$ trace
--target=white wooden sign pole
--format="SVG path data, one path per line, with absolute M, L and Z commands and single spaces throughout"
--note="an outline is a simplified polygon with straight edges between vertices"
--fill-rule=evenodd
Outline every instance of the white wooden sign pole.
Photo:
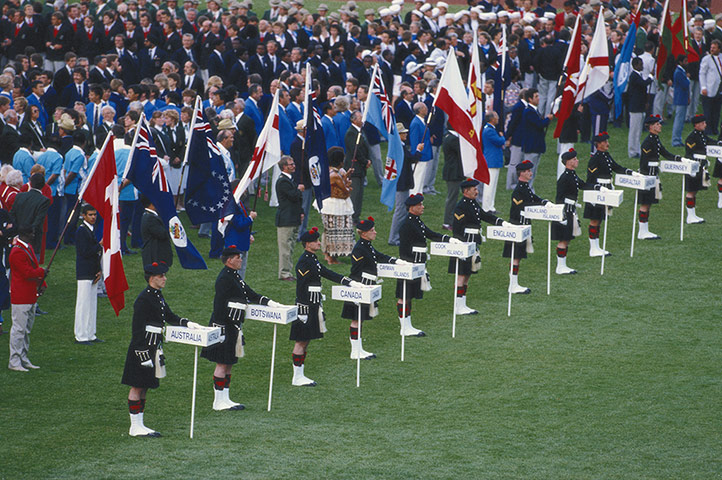
M 531 225 L 513 225 L 508 227 L 500 226 L 491 226 L 487 227 L 487 238 L 512 242 L 509 277 L 509 286 L 511 286 L 511 277 L 513 274 L 513 268 L 515 252 L 515 244 L 526 241 L 531 235 Z M 508 287 L 509 292 L 508 297 L 507 314 L 510 318 L 511 312 L 511 300 L 513 294 Z
M 377 277 L 394 278 L 398 280 L 402 280 L 403 289 L 402 294 L 402 318 L 406 318 L 406 307 L 407 281 L 419 278 L 426 274 L 425 264 L 416 264 L 412 263 L 400 264 L 389 264 L 379 263 L 377 266 Z M 405 361 L 405 337 L 401 330 L 401 361 Z
M 378 285 L 371 285 L 360 287 L 355 287 L 336 285 L 332 287 L 332 300 L 349 301 L 355 303 L 357 307 L 358 317 L 358 338 L 361 342 L 362 326 L 361 310 L 363 304 L 371 305 L 382 298 L 382 287 Z M 360 367 L 361 355 L 359 346 L 359 352 L 357 359 L 356 386 L 360 387 Z
M 246 309 L 245 320 L 255 320 L 274 324 L 270 370 L 269 389 L 267 411 L 271 411 L 272 401 L 272 396 L 274 379 L 275 359 L 277 336 L 277 326 L 290 324 L 298 318 L 297 309 L 297 305 L 284 305 L 277 307 L 249 304 Z
M 452 338 L 455 338 L 456 320 L 457 315 L 456 298 L 456 291 L 458 280 L 459 260 L 471 257 L 476 251 L 476 244 L 472 242 L 451 243 L 441 242 L 432 242 L 430 246 L 430 254 L 440 256 L 451 257 L 456 259 L 455 264 L 455 274 L 453 288 L 454 293 L 453 300 Z
M 673 173 L 682 175 L 681 211 L 680 214 L 680 241 L 684 241 L 684 217 L 686 194 L 686 175 L 695 176 L 698 172 L 701 164 L 697 161 L 683 158 L 679 162 L 673 161 L 661 161 L 659 167 L 660 172 Z
M 614 190 L 606 189 L 604 190 L 585 190 L 583 195 L 585 203 L 589 203 L 602 206 L 605 208 L 604 229 L 602 249 L 606 251 L 606 247 L 608 215 L 608 207 L 617 207 L 621 205 L 623 198 L 623 190 Z M 605 255 L 602 255 L 600 275 L 604 275 Z
M 564 220 L 564 204 L 556 204 L 548 203 L 545 205 L 529 206 L 524 208 L 524 217 L 531 220 L 543 220 L 548 222 L 548 233 L 547 237 L 548 242 L 547 249 L 547 295 L 550 295 L 551 263 L 551 231 L 552 221 L 560 222 Z
M 206 347 L 221 342 L 221 327 L 208 327 L 192 328 L 177 326 L 167 325 L 165 329 L 165 342 L 181 343 L 194 346 L 194 362 L 190 428 L 189 436 L 192 439 L 194 435 L 194 424 L 197 382 L 198 352 L 198 347 Z
M 649 190 L 655 187 L 656 177 L 638 174 L 633 175 L 619 174 L 615 176 L 615 185 L 618 186 L 634 189 L 635 193 L 634 208 L 632 214 L 632 235 L 630 253 L 630 257 L 633 257 L 634 253 L 634 248 L 636 236 L 636 230 L 638 199 L 638 194 L 640 190 Z

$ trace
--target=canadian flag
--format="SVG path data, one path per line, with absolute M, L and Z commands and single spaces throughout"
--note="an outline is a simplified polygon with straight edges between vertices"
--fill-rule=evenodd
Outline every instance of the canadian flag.
M 610 74 L 608 42 L 603 14 L 603 7 L 600 7 L 594 34 L 592 40 L 584 67 L 580 75 L 576 100 L 578 102 L 584 100 L 603 87 L 610 78 Z
M 277 90 L 275 95 L 265 124 L 258 138 L 251 161 L 243 177 L 234 192 L 234 196 L 237 202 L 243 193 L 254 180 L 258 178 L 265 172 L 278 163 L 281 157 L 281 149 L 279 127 L 279 111 L 278 107 L 279 99 L 279 90 Z
M 456 57 L 456 50 L 452 48 L 449 54 L 438 88 L 434 104 L 444 111 L 449 117 L 448 122 L 459 135 L 462 164 L 465 176 L 472 177 L 486 184 L 489 184 L 489 173 L 479 138 L 479 133 L 472 122 L 470 99 L 464 85 Z M 476 112 L 481 116 L 484 112 Z
M 113 146 L 113 136 L 111 133 L 107 138 L 79 196 L 95 208 L 100 216 L 104 219 L 103 230 L 103 245 L 102 270 L 109 300 L 117 316 L 125 305 L 125 298 L 124 293 L 128 288 L 123 265 L 120 245 L 119 210 L 119 187 Z

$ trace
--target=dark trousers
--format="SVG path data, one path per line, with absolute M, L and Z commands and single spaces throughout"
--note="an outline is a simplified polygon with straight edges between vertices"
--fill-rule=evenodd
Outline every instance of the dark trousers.
M 363 201 L 364 181 L 364 177 L 352 177 L 351 180 L 352 191 L 350 196 L 354 210 L 353 216 L 352 217 L 354 224 L 358 222 L 360 217 L 362 206 Z
M 66 213 L 65 220 L 67 220 L 72 213 L 74 217 L 70 220 L 70 224 L 64 237 L 64 243 L 67 245 L 75 245 L 75 237 L 79 216 L 79 208 L 73 212 L 73 208 L 78 198 L 76 194 L 65 194 L 66 204 Z M 47 228 L 51 228 L 49 224 Z M 48 248 L 54 248 L 53 246 Z M 49 207 L 52 209 L 53 206 Z
M 142 234 L 141 229 L 141 225 L 142 217 L 144 212 L 144 208 L 139 200 L 134 202 L 134 208 L 133 217 L 131 225 L 132 234 L 131 241 L 131 246 L 134 248 L 142 248 L 143 244 Z
M 704 114 L 707 120 L 707 125 L 705 133 L 709 135 L 718 134 L 718 128 L 720 121 L 720 110 L 722 106 L 722 96 L 710 97 L 702 95 L 701 100 Z
M 141 220 L 143 212 L 143 207 L 137 199 L 130 201 L 120 201 L 120 213 L 119 211 L 120 221 L 121 251 L 126 252 L 128 249 L 126 241 L 129 229 L 132 229 L 132 239 L 131 243 L 132 247 L 137 248 L 142 247 L 141 225 Z
M 46 238 L 46 245 L 48 249 L 54 249 L 57 245 L 60 232 L 61 218 L 63 205 L 62 204 L 63 197 L 58 196 L 54 196 L 51 204 L 48 210 L 47 218 L 48 226 Z M 72 228 L 72 224 L 69 228 Z

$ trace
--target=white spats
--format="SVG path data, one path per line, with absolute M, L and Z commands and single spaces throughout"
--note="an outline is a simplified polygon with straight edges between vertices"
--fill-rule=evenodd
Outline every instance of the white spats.
M 636 239 L 642 240 L 646 240 L 659 239 L 659 236 L 649 231 L 649 227 L 648 222 L 639 222 L 639 231 Z
M 413 336 L 421 337 L 427 335 L 422 331 L 413 327 L 411 323 L 410 315 L 406 317 L 399 317 L 400 325 L 400 335 L 408 337 Z
M 350 338 L 351 347 L 351 351 L 350 358 L 356 361 L 359 357 L 362 359 L 369 359 L 376 358 L 376 355 L 363 349 L 361 339 L 354 339 Z
M 589 253 L 590 257 L 597 257 L 608 256 L 609 252 L 600 248 L 599 243 L 599 239 L 598 238 L 594 239 L 589 239 L 590 247 L 590 251 Z
M 557 259 L 556 274 L 561 275 L 577 274 L 577 271 L 573 269 L 568 267 L 566 262 L 567 258 L 558 256 Z
M 462 296 L 456 296 L 456 311 L 457 315 L 474 315 L 479 313 L 478 311 L 468 307 L 466 304 L 466 295 Z
M 304 365 L 299 366 L 293 365 L 293 373 L 292 386 L 316 386 L 316 382 L 308 378 L 304 374 Z
M 698 224 L 703 223 L 706 221 L 702 218 L 697 216 L 696 213 L 696 208 L 694 207 L 690 208 L 688 207 L 686 208 L 687 212 L 686 223 L 689 224 Z
M 135 414 L 130 414 L 130 419 L 131 427 L 130 425 L 129 435 L 135 437 L 160 437 L 160 433 L 157 432 L 144 426 L 143 419 L 143 412 Z
M 241 410 L 245 408 L 242 404 L 237 403 L 230 400 L 229 395 L 229 388 L 225 388 L 221 390 L 214 389 L 214 395 L 213 410 L 217 411 L 230 410 Z
M 513 273 L 510 277 L 509 292 L 513 294 L 528 294 L 532 292 L 529 288 L 519 285 L 518 280 L 518 275 L 513 275 Z

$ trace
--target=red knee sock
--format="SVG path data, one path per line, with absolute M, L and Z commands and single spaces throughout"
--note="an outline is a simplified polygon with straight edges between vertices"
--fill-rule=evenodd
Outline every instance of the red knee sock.
M 462 286 L 457 286 L 456 291 L 457 298 L 458 297 L 462 297 L 466 295 L 467 287 L 468 286 L 464 285 Z
M 231 381 L 231 374 L 227 374 L 225 377 L 224 387 L 228 389 Z
M 686 200 L 686 207 L 689 208 L 695 208 L 696 203 L 696 199 L 693 197 L 691 198 L 687 197 Z
M 144 407 L 143 403 L 145 403 L 141 400 L 128 400 L 128 405 L 130 414 L 138 414 L 143 412 L 144 411 Z
M 514 275 L 518 275 L 519 269 L 519 265 L 513 265 L 512 274 Z
M 305 353 L 301 355 L 293 354 L 292 353 L 292 357 L 294 366 L 301 366 L 303 365 L 305 360 L 306 355 Z
M 566 248 L 557 247 L 556 251 L 558 257 L 563 258 L 567 256 L 567 252 L 569 250 Z
M 588 230 L 589 234 L 589 238 L 593 240 L 599 238 L 599 226 L 597 225 L 589 225 Z
M 404 316 L 404 304 L 402 303 L 397 303 L 397 308 L 399 318 Z M 405 316 L 409 316 L 411 312 L 411 302 L 406 305 L 405 312 Z
M 353 341 L 354 340 L 358 339 L 358 328 L 356 327 L 350 327 L 350 337 Z
M 639 222 L 642 223 L 647 223 L 649 218 L 649 211 L 641 211 L 640 209 L 639 214 Z
M 213 377 L 214 387 L 215 390 L 223 390 L 225 387 L 225 378 L 223 377 L 218 377 L 214 375 Z

